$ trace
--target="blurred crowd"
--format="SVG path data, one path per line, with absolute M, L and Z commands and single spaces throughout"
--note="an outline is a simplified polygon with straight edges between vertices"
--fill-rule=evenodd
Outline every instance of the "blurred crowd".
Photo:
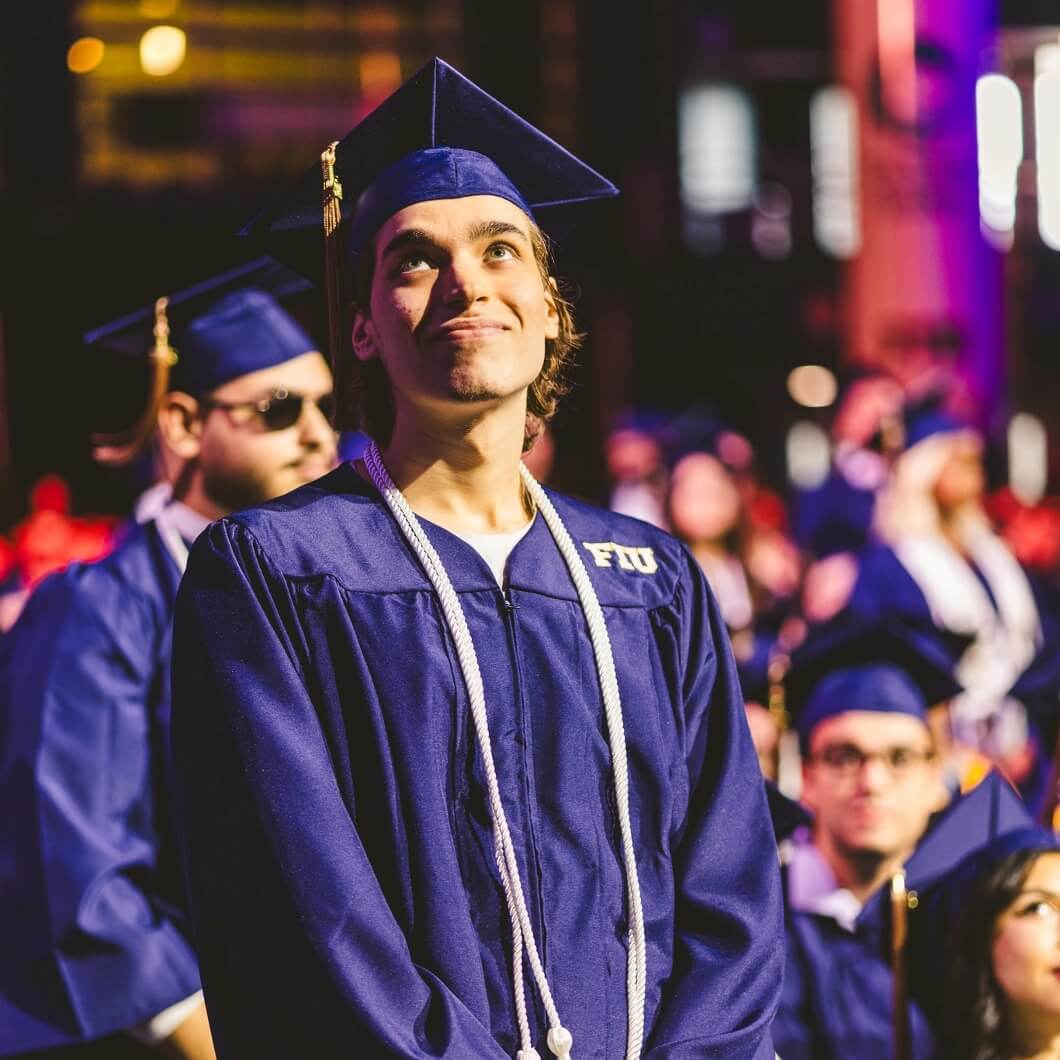
M 698 406 L 675 415 L 633 412 L 623 417 L 605 442 L 612 508 L 670 530 L 686 544 L 704 571 L 719 601 L 740 670 L 748 716 L 766 776 L 776 780 L 783 769 L 782 735 L 791 722 L 783 700 L 783 680 L 788 658 L 817 626 L 846 617 L 890 619 L 916 627 L 931 626 L 944 637 L 965 690 L 937 725 L 955 787 L 969 787 L 993 763 L 1020 788 L 1035 812 L 1049 799 L 1048 783 L 1057 731 L 1060 653 L 1055 637 L 1060 579 L 1060 505 L 1048 499 L 1030 506 L 1021 502 L 1006 482 L 988 482 L 989 441 L 963 412 L 957 390 L 939 388 L 911 397 L 887 375 L 864 373 L 849 381 L 830 415 L 831 466 L 822 483 L 782 495 L 763 482 L 752 444 L 709 407 Z M 798 770 L 790 770 L 782 786 L 798 795 Z

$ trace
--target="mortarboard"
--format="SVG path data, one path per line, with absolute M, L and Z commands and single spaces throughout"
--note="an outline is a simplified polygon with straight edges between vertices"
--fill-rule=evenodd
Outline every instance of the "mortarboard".
M 159 401 L 166 392 L 178 389 L 199 397 L 240 376 L 280 364 L 319 347 L 279 303 L 312 288 L 309 282 L 270 257 L 260 258 L 168 296 L 160 298 L 152 305 L 88 332 L 83 339 L 88 348 L 105 350 L 127 357 L 152 361 L 151 397 L 136 426 L 126 436 L 99 438 L 96 456 L 105 463 L 123 463 L 135 456 L 152 432 Z
M 666 438 L 669 462 L 672 468 L 683 457 L 692 453 L 703 452 L 713 456 L 731 471 L 744 471 L 752 464 L 754 453 L 750 443 L 723 420 L 712 406 L 696 403 L 676 416 L 667 425 Z
M 343 360 L 350 337 L 348 279 L 351 258 L 365 248 L 381 224 L 400 209 L 417 202 L 482 195 L 498 196 L 515 204 L 546 230 L 570 207 L 618 194 L 612 183 L 440 59 L 435 57 L 344 137 L 325 148 L 318 167 L 314 166 L 278 202 L 255 216 L 240 233 L 315 281 L 323 272 L 328 308 L 330 353 L 333 366 Z
M 868 622 L 843 614 L 815 630 L 792 655 L 785 683 L 787 708 L 793 716 L 804 754 L 814 727 L 827 718 L 851 711 L 901 713 L 926 721 L 928 708 L 955 696 L 961 689 L 952 672 L 958 648 L 933 631 L 887 622 Z
M 998 772 L 991 772 L 969 793 L 958 798 L 936 816 L 902 871 L 868 901 L 856 921 L 856 931 L 882 958 L 891 960 L 895 985 L 895 1057 L 901 1059 L 908 1029 L 906 1002 L 911 995 L 931 1018 L 937 1016 L 937 993 L 944 975 L 940 963 L 946 959 L 945 932 L 948 925 L 937 903 L 946 885 L 964 862 L 990 847 L 1018 842 L 1015 837 L 1033 827 L 1029 813 L 1010 784 Z
M 904 420 L 904 443 L 907 450 L 931 437 L 939 435 L 963 433 L 974 430 L 969 424 L 940 408 L 921 409 Z
M 353 254 L 362 249 L 381 224 L 400 209 L 419 201 L 493 194 L 509 200 L 539 221 L 553 209 L 618 195 L 612 183 L 440 59 L 435 57 L 333 146 L 333 173 L 341 189 L 340 212 Z M 240 234 L 265 242 L 267 251 L 314 279 L 323 267 L 321 169 L 315 165 L 274 205 L 254 217 Z

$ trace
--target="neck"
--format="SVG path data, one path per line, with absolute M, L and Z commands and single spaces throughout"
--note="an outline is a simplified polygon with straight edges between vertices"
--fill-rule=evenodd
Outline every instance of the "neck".
M 1056 1027 L 1055 1018 L 1044 1022 L 1040 1019 L 1030 1019 L 1025 1023 L 1017 1017 L 1016 1021 L 1019 1025 L 1014 1029 L 1013 1060 L 1060 1060 L 1060 1030 Z
M 814 837 L 815 844 L 832 871 L 838 884 L 849 891 L 862 903 L 883 886 L 902 868 L 910 852 L 888 855 L 859 852 L 849 852 L 841 850 L 831 835 L 818 831 Z
M 392 439 L 382 452 L 383 461 L 392 479 L 415 513 L 456 533 L 508 533 L 525 526 L 531 515 L 525 496 L 519 469 L 525 426 L 525 397 L 510 408 L 496 410 L 477 419 L 456 424 L 437 424 L 398 414 Z
M 980 506 L 974 502 L 969 502 L 951 509 L 940 511 L 940 531 L 954 549 L 966 557 L 969 552 L 969 542 L 974 532 L 986 524 Z
M 205 491 L 201 472 L 193 465 L 189 463 L 173 478 L 173 500 L 178 501 L 190 509 L 210 520 L 214 521 L 231 514 L 230 510 L 217 504 Z

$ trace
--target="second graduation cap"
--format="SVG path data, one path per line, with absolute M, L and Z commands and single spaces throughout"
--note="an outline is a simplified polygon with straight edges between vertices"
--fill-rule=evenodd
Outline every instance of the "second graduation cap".
M 145 408 L 136 425 L 123 435 L 97 438 L 96 458 L 108 463 L 122 463 L 134 457 L 150 437 L 161 398 L 168 391 L 181 390 L 199 398 L 233 379 L 283 363 L 319 347 L 280 303 L 312 288 L 308 280 L 271 258 L 262 257 L 157 300 L 154 304 L 86 333 L 83 340 L 90 349 L 105 350 L 125 357 L 150 361 L 152 369 L 150 392 Z
M 953 676 L 954 648 L 932 631 L 890 623 L 868 623 L 843 615 L 815 631 L 792 656 L 785 683 L 787 704 L 805 754 L 813 729 L 825 719 L 847 712 L 899 713 L 926 720 L 928 708 L 953 697 L 961 688 Z

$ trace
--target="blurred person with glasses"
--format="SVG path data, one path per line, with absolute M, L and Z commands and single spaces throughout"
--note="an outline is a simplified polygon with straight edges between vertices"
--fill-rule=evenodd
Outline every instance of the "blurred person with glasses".
M 949 650 L 928 633 L 878 624 L 856 623 L 844 615 L 816 631 L 794 655 L 786 683 L 789 708 L 794 715 L 803 757 L 802 802 L 814 821 L 784 849 L 787 956 L 782 1004 L 774 1025 L 774 1043 L 783 1060 L 874 1060 L 891 1055 L 891 970 L 858 918 L 870 899 L 902 871 L 933 818 L 949 801 L 928 717 L 929 708 L 957 693 Z M 933 1056 L 934 1039 L 922 1013 L 911 1013 L 912 1057 L 920 1060 Z
M 315 343 L 278 301 L 303 282 L 268 258 L 229 272 L 88 335 L 90 348 L 152 359 L 152 394 L 138 424 L 125 436 L 100 440 L 96 456 L 112 464 L 128 463 L 152 442 L 160 480 L 169 488 L 152 492 L 153 511 L 129 529 L 116 551 L 98 564 L 76 564 L 42 583 L 6 640 L 0 658 L 0 895 L 0 1055 L 111 1060 L 147 1055 L 212 1060 L 215 1055 L 200 986 L 173 818 L 169 762 L 171 620 L 178 587 L 192 542 L 210 522 L 247 505 L 274 498 L 326 473 L 334 466 L 337 441 L 328 420 L 333 391 L 330 370 Z

